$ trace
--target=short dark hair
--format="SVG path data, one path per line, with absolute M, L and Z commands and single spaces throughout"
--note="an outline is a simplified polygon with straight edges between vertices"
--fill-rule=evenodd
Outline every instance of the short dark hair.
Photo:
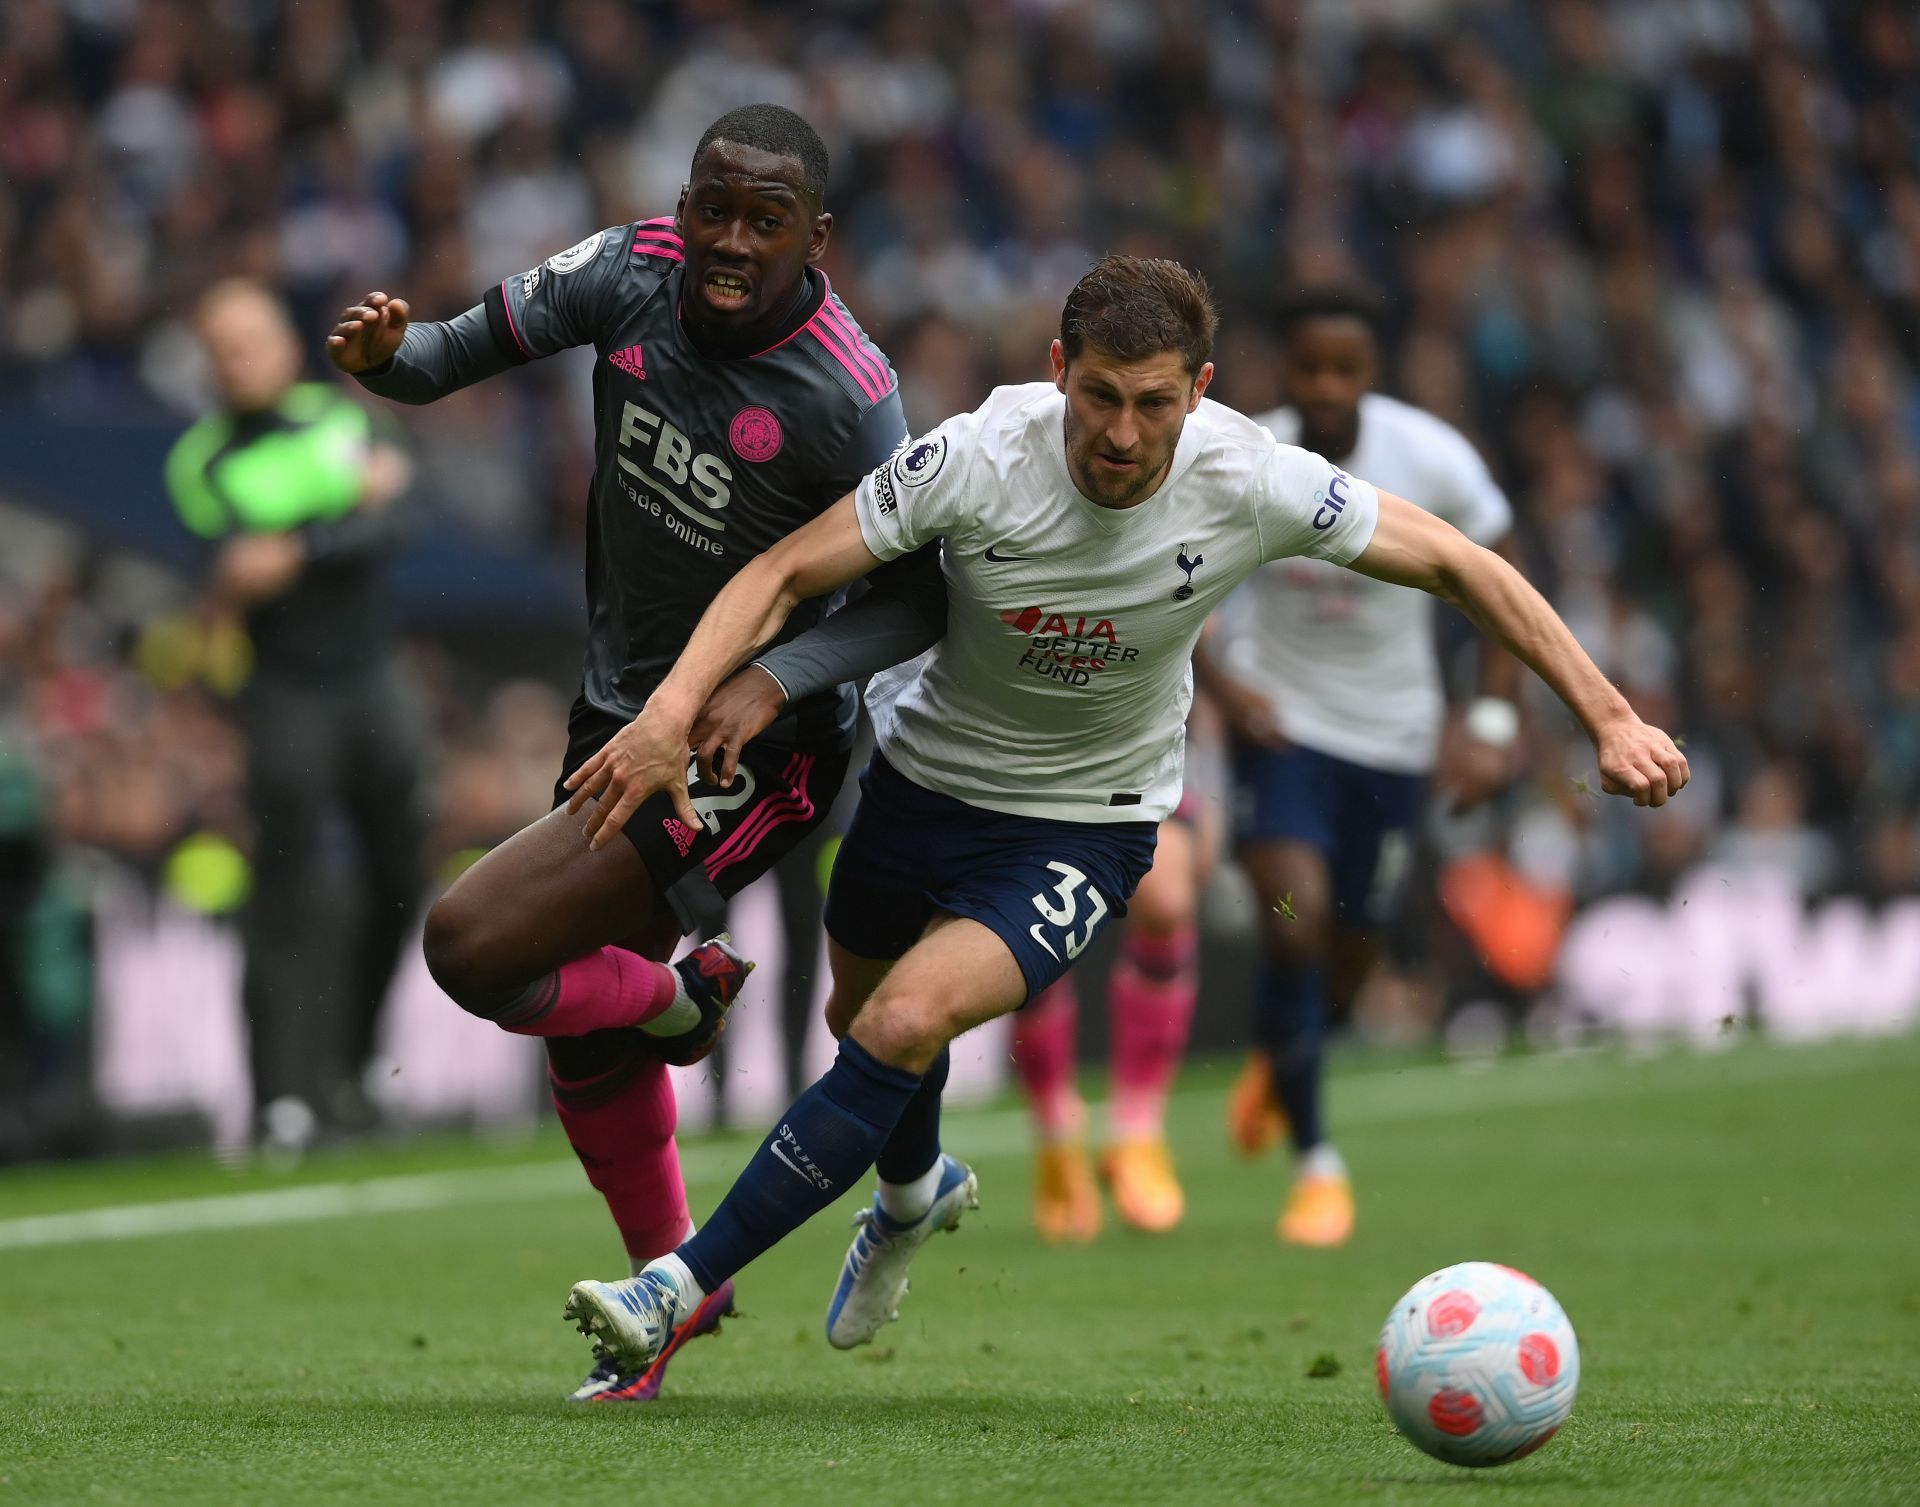
M 820 136 L 802 116 L 785 107 L 769 103 L 758 103 L 731 110 L 712 123 L 700 138 L 693 157 L 694 164 L 716 140 L 749 147 L 798 162 L 803 169 L 800 185 L 824 205 L 829 173 L 829 154 Z
M 1300 289 L 1283 300 L 1275 312 L 1276 331 L 1284 341 L 1302 324 L 1321 318 L 1350 318 L 1362 323 L 1377 342 L 1384 332 L 1385 310 L 1379 298 L 1369 290 L 1356 284 L 1326 284 Z
M 1137 361 L 1169 350 L 1180 353 L 1190 376 L 1197 377 L 1212 351 L 1219 316 L 1205 278 L 1172 260 L 1107 254 L 1082 277 L 1068 296 L 1062 315 L 1060 337 L 1067 362 L 1071 363 L 1089 346 L 1122 361 Z

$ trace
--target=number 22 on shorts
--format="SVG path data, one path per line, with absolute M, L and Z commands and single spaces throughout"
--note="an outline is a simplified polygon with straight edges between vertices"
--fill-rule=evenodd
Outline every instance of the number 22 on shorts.
M 1050 892 L 1044 891 L 1031 897 L 1034 906 L 1049 924 L 1064 931 L 1063 943 L 1067 962 L 1076 959 L 1090 941 L 1099 924 L 1108 915 L 1108 903 L 1082 871 L 1064 862 L 1050 861 L 1046 867 L 1062 877 Z M 1091 907 L 1082 931 L 1076 936 L 1073 927 L 1079 913 L 1080 898 L 1078 892 L 1083 885 Z M 1058 961 L 1060 954 L 1042 933 L 1042 925 L 1036 922 L 1029 930 L 1033 939 Z

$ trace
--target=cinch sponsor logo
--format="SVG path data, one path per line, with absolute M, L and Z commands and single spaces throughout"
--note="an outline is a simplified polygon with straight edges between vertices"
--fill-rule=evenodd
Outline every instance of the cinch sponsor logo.
M 627 400 L 623 405 L 616 461 L 621 470 L 640 484 L 622 483 L 630 499 L 662 519 L 670 532 L 704 553 L 723 554 L 723 544 L 689 528 L 687 520 L 703 530 L 723 532 L 727 524 L 716 515 L 731 503 L 729 485 L 734 476 L 726 461 L 714 453 L 695 453 L 691 440 L 672 423 L 643 406 Z M 663 502 L 676 512 L 663 512 Z
M 1334 467 L 1325 491 L 1316 490 L 1315 501 L 1321 504 L 1313 517 L 1312 526 L 1317 530 L 1327 529 L 1340 516 L 1348 502 L 1347 489 L 1351 483 L 1351 476 Z
M 1117 664 L 1138 660 L 1139 650 L 1121 645 L 1113 619 L 1077 616 L 1070 620 L 1064 615 L 1035 607 L 1000 612 L 999 618 L 1018 633 L 1029 637 L 1029 644 L 1017 664 L 1047 678 L 1077 687 L 1090 684 L 1095 675 Z

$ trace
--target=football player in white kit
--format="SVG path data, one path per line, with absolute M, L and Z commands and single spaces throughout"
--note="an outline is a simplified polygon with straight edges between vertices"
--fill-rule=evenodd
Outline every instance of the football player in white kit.
M 647 795 L 666 790 L 689 826 L 701 820 L 685 793 L 689 729 L 717 684 L 774 635 L 796 603 L 857 579 L 885 561 L 942 536 L 949 621 L 932 650 L 868 688 L 878 747 L 835 869 L 825 917 L 834 979 L 828 1018 L 843 1040 L 835 1064 L 782 1115 L 709 1221 L 689 1241 L 626 1281 L 576 1283 L 566 1313 L 603 1349 L 637 1368 L 661 1351 L 711 1290 L 881 1165 L 882 1182 L 843 1264 L 826 1316 L 831 1344 L 857 1346 L 896 1316 L 913 1251 L 978 1204 L 974 1174 L 939 1146 L 939 1100 L 948 1043 L 973 1026 L 1016 1009 L 1070 965 L 1104 922 L 1121 913 L 1152 855 L 1155 828 L 1179 800 L 1193 649 L 1209 611 L 1264 563 L 1306 554 L 1452 599 L 1544 677 L 1594 740 L 1604 788 L 1658 806 L 1687 783 L 1687 763 L 1667 735 L 1641 721 L 1542 598 L 1507 564 L 1442 521 L 1205 398 L 1216 317 L 1204 281 L 1173 262 L 1108 255 L 1071 292 L 1051 354 L 1053 382 L 998 388 L 983 405 L 907 445 L 847 497 L 739 572 L 715 599 L 680 659 L 643 711 L 570 781 L 589 844 L 606 844 Z
M 1282 1240 L 1310 1246 L 1338 1246 L 1351 1234 L 1355 1210 L 1346 1168 L 1322 1126 L 1320 1095 L 1329 1002 L 1348 1002 L 1371 956 L 1370 932 L 1390 914 L 1431 774 L 1457 807 L 1486 798 L 1503 782 L 1519 722 L 1514 702 L 1518 662 L 1488 644 L 1477 697 L 1441 760 L 1446 709 L 1430 597 L 1316 560 L 1294 559 L 1263 567 L 1236 593 L 1195 656 L 1200 681 L 1219 702 L 1232 730 L 1235 848 L 1260 900 L 1266 954 L 1256 985 L 1257 1044 L 1228 1101 L 1229 1135 L 1241 1152 L 1257 1156 L 1285 1131 L 1292 1138 L 1296 1175 L 1276 1231 Z M 1397 495 L 1412 497 L 1477 544 L 1507 552 L 1513 517 L 1506 498 L 1467 438 L 1429 413 L 1371 391 L 1378 369 L 1375 306 L 1356 291 L 1324 289 L 1300 295 L 1281 310 L 1283 406 L 1257 419 L 1281 441 L 1311 450 Z

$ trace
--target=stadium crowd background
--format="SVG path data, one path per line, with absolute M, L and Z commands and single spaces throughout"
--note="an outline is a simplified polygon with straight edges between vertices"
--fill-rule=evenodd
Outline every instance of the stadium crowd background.
M 210 280 L 247 272 L 281 290 L 314 343 L 342 303 L 380 286 L 438 318 L 599 226 L 669 211 L 700 129 L 730 105 L 765 98 L 806 112 L 833 147 L 831 278 L 896 364 L 913 425 L 974 407 L 992 384 L 1037 377 L 1065 288 L 1104 249 L 1179 257 L 1212 278 L 1224 313 L 1215 397 L 1254 413 L 1278 400 L 1271 309 L 1299 284 L 1363 280 L 1387 308 L 1387 387 L 1471 434 L 1516 503 L 1527 568 L 1647 718 L 1685 733 L 1696 789 L 1657 816 L 1582 796 L 1590 755 L 1557 710 L 1535 699 L 1524 788 L 1496 809 L 1437 829 L 1441 852 L 1493 849 L 1545 894 L 1655 893 L 1704 856 L 1782 867 L 1804 893 L 1912 894 L 1920 864 L 1920 15 L 1895 0 L 1316 0 L 770 4 L 599 0 L 8 0 L 0 30 L 0 394 L 13 437 L 42 425 L 182 428 L 210 395 L 185 314 Z M 105 855 L 153 881 L 194 832 L 247 843 L 238 741 L 224 707 L 245 651 L 194 621 L 184 580 L 72 517 L 44 485 L 16 487 L 17 440 L 0 463 L 0 901 L 16 963 L 0 1010 L 14 1067 L 45 1074 L 78 1005 L 60 939 L 82 924 L 60 876 Z M 574 567 L 589 465 L 588 355 L 578 353 L 403 416 L 429 532 Z M 424 597 L 408 603 L 440 737 L 435 860 L 503 835 L 545 807 L 569 689 L 465 653 Z M 126 473 L 120 487 L 165 522 L 159 476 Z M 555 626 L 564 676 L 579 629 L 564 612 Z

